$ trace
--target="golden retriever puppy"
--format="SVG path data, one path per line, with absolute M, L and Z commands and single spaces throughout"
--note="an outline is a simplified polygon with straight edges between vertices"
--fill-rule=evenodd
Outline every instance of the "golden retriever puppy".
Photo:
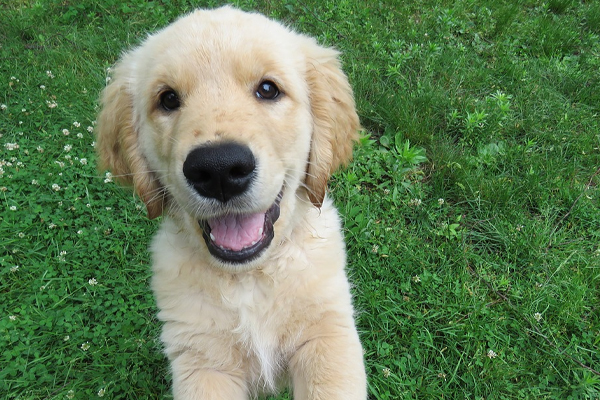
M 150 248 L 153 256 L 152 286 L 164 325 L 161 338 L 172 369 L 174 398 L 178 400 L 246 399 L 277 391 L 281 386 L 290 385 L 296 400 L 363 400 L 367 397 L 363 353 L 355 327 L 349 284 L 344 270 L 346 258 L 339 215 L 325 193 L 329 175 L 350 158 L 359 125 L 351 88 L 340 68 L 337 52 L 260 15 L 225 7 L 193 12 L 146 39 L 141 46 L 125 54 L 115 68 L 113 78 L 103 93 L 97 131 L 97 146 L 100 168 L 108 168 L 122 183 L 130 184 L 145 203 L 150 218 L 165 216 Z

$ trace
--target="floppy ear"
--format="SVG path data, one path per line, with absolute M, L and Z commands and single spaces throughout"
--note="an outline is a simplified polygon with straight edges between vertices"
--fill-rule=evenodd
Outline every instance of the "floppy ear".
M 353 94 L 346 75 L 342 72 L 337 51 L 329 48 L 323 48 L 313 43 L 308 53 L 307 77 L 313 122 L 313 129 L 310 154 L 305 183 L 308 189 L 308 195 L 310 200 L 315 206 L 320 207 L 324 199 L 330 175 L 342 165 L 346 164 L 351 159 L 353 143 L 358 139 L 358 131 L 360 127 L 359 119 L 355 109 Z
M 96 130 L 96 149 L 98 156 L 98 170 L 110 170 L 117 181 L 122 184 L 133 187 L 138 196 L 144 201 L 147 209 L 148 217 L 152 219 L 162 215 L 165 199 L 165 193 L 157 178 L 150 170 L 144 157 L 141 152 L 135 118 L 133 112 L 133 98 L 130 91 L 129 70 L 128 66 L 124 60 L 116 68 L 113 78 L 110 83 L 104 90 L 101 97 L 101 109 Z

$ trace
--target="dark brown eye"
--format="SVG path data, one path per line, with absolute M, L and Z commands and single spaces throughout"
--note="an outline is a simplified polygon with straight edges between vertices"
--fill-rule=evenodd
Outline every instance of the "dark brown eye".
M 181 103 L 179 98 L 176 92 L 172 90 L 164 91 L 160 96 L 160 105 L 167 111 L 173 111 L 180 107 Z
M 256 95 L 259 99 L 272 100 L 276 99 L 280 94 L 279 88 L 277 86 L 274 82 L 267 80 L 260 82 L 256 91 Z

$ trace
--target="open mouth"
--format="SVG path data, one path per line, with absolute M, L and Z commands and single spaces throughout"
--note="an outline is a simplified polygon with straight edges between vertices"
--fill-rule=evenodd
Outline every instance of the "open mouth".
M 283 190 L 278 195 L 272 206 L 265 212 L 248 214 L 226 215 L 205 220 L 198 221 L 203 233 L 203 237 L 211 254 L 220 260 L 230 263 L 243 263 L 251 261 L 259 256 L 270 244 L 274 236 L 274 224 L 280 216 L 280 204 L 283 194 Z

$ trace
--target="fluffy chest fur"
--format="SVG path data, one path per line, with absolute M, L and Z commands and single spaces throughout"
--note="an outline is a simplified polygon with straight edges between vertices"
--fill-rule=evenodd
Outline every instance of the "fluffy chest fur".
M 182 353 L 193 352 L 204 365 L 208 359 L 214 369 L 236 369 L 247 371 L 244 377 L 257 392 L 274 390 L 285 374 L 290 357 L 308 338 L 322 319 L 332 310 L 340 311 L 351 319 L 352 309 L 347 280 L 343 269 L 345 258 L 339 219 L 331 203 L 328 199 L 320 211 L 308 207 L 304 218 L 296 224 L 296 228 L 282 241 L 273 255 L 262 267 L 248 272 L 232 273 L 212 267 L 200 258 L 195 244 L 173 219 L 165 219 L 152 245 L 154 264 L 153 288 L 160 310 L 159 317 L 165 324 L 162 337 L 167 355 L 173 361 Z

